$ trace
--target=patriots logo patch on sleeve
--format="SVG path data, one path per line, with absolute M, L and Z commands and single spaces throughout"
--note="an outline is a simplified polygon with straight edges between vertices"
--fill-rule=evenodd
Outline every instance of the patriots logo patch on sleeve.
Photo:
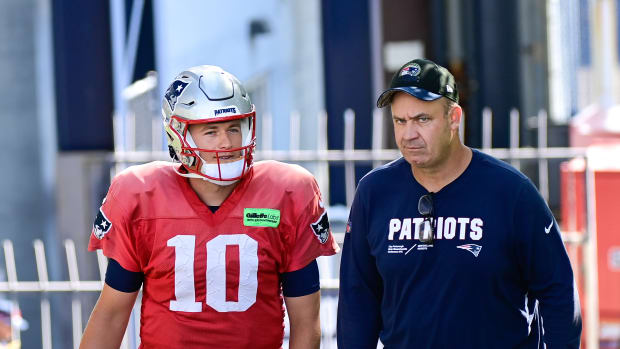
M 170 106 L 171 110 L 174 110 L 178 98 L 182 93 L 189 83 L 180 80 L 176 80 L 171 83 L 165 94 L 165 98 Z
M 93 229 L 92 233 L 94 234 L 97 239 L 101 240 L 110 229 L 112 226 L 112 224 L 107 218 L 103 212 L 100 208 L 93 225 Z
M 329 237 L 329 222 L 327 214 L 327 211 L 323 211 L 325 212 L 320 216 L 318 220 L 310 225 L 314 233 L 319 240 L 321 244 L 326 243 Z

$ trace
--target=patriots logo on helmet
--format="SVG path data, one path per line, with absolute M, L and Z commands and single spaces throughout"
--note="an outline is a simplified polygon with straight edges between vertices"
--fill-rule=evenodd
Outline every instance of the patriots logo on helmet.
M 324 212 L 317 221 L 311 224 L 310 225 L 314 233 L 322 244 L 326 243 L 329 237 L 329 222 L 326 210 Z
M 457 248 L 469 251 L 470 252 L 477 258 L 482 248 L 482 246 L 475 244 L 466 244 L 464 245 L 457 246 Z
M 174 80 L 170 85 L 167 90 L 165 94 L 165 98 L 170 106 L 171 110 L 173 110 L 177 102 L 178 97 L 182 94 L 186 87 L 190 83 L 179 80 Z
M 92 233 L 94 234 L 97 239 L 101 240 L 110 229 L 112 226 L 112 224 L 107 218 L 103 212 L 101 208 L 100 208 L 93 225 L 93 229 Z

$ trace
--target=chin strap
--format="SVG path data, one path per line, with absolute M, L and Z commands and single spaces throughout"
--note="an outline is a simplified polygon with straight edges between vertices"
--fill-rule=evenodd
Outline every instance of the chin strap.
M 220 177 L 220 168 L 221 170 L 221 174 L 223 178 L 232 178 L 239 177 L 242 175 L 245 159 L 241 158 L 240 160 L 228 163 L 221 163 L 218 167 L 218 164 L 206 164 L 203 162 L 201 167 L 201 171 L 205 176 L 214 177 Z M 240 179 L 232 180 L 219 180 L 205 177 L 195 173 L 184 173 L 179 171 L 175 165 L 174 170 L 180 176 L 188 178 L 196 178 L 205 180 L 221 186 L 231 185 L 235 183 Z M 245 172 L 249 171 L 250 167 L 246 167 Z

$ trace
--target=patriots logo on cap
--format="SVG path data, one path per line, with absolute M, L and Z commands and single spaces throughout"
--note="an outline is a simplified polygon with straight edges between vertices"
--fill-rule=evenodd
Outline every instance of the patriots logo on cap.
M 174 110 L 178 98 L 183 92 L 189 83 L 179 80 L 174 80 L 170 85 L 165 94 L 165 98 L 170 106 L 171 110 Z
M 409 75 L 413 77 L 414 77 L 420 74 L 421 70 L 421 68 L 419 64 L 415 63 L 412 64 L 407 66 L 402 69 L 399 75 L 401 76 L 405 75 Z
M 326 210 L 316 222 L 310 224 L 311 227 L 314 233 L 321 243 L 322 244 L 326 243 L 329 237 L 329 222 Z
M 470 252 L 477 258 L 482 248 L 482 246 L 475 244 L 466 244 L 464 245 L 457 246 L 457 248 L 469 251 Z
M 101 208 L 100 208 L 93 225 L 93 229 L 92 232 L 95 237 L 100 240 L 104 237 L 107 232 L 111 229 L 112 225 L 112 224 L 107 218 L 103 212 Z

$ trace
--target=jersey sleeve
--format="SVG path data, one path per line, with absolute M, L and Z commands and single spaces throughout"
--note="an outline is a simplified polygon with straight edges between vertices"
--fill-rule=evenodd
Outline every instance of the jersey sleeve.
M 289 247 L 287 253 L 287 261 L 284 272 L 290 272 L 301 269 L 306 266 L 313 260 L 320 256 L 327 256 L 335 254 L 339 251 L 338 245 L 335 241 L 331 232 L 328 216 L 322 200 L 320 190 L 315 180 L 313 178 L 311 184 L 312 189 L 311 194 L 301 198 L 294 198 L 308 204 L 299 206 L 300 210 L 295 213 L 297 223 L 295 224 L 293 237 L 291 240 L 292 246 Z
M 531 182 L 527 181 L 523 183 L 516 205 L 514 220 L 516 247 L 516 253 L 523 278 L 527 284 L 528 292 L 528 297 L 538 299 L 544 332 L 544 343 L 551 348 L 578 348 L 580 344 L 581 326 L 580 304 L 572 269 L 557 223 L 546 203 Z
M 136 227 L 131 224 L 132 219 L 129 208 L 132 202 L 126 198 L 120 198 L 118 194 L 122 192 L 122 182 L 116 179 L 112 183 L 108 192 L 98 212 L 92 227 L 88 249 L 90 251 L 101 249 L 106 257 L 114 259 L 125 269 L 133 272 L 137 272 L 141 271 L 141 264 L 136 250 L 135 231 Z
M 380 308 L 383 292 L 383 281 L 376 267 L 376 261 L 370 250 L 369 242 L 367 238 L 368 232 L 367 212 L 362 194 L 358 187 L 350 212 L 345 235 L 340 268 L 340 283 L 338 303 L 337 328 L 337 337 L 338 347 L 345 348 L 376 348 L 382 324 L 381 312 Z

